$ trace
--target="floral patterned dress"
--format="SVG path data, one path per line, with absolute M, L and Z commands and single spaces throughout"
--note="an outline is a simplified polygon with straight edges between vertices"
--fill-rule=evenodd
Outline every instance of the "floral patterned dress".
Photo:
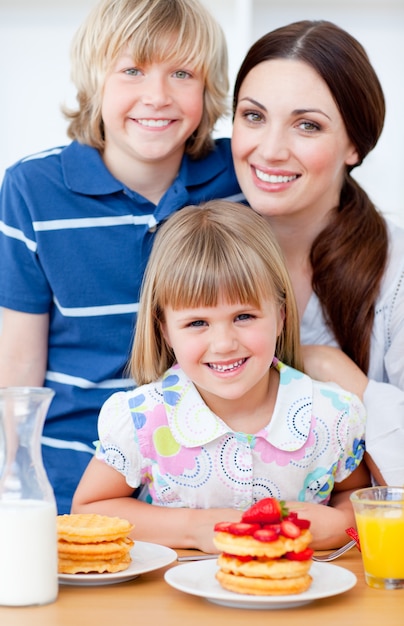
M 271 496 L 280 499 L 327 503 L 335 482 L 340 482 L 348 477 L 361 461 L 364 451 L 365 409 L 356 396 L 331 383 L 321 383 L 274 359 L 274 365 L 280 373 L 280 383 L 273 415 L 268 417 L 268 424 L 254 435 L 234 431 L 208 408 L 193 384 L 178 366 L 171 367 L 159 381 L 125 392 L 117 392 L 107 400 L 100 413 L 97 456 L 124 475 L 128 484 L 134 488 L 147 484 L 150 502 L 162 506 L 200 508 L 227 507 L 243 510 L 259 499 Z

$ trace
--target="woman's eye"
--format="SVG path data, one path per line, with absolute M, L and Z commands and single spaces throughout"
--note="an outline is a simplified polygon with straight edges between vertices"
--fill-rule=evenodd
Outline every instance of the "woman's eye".
M 258 112 L 252 111 L 247 111 L 242 114 L 242 117 L 245 119 L 249 122 L 254 123 L 261 122 L 263 118 L 262 114 Z
M 307 132 L 312 132 L 317 131 L 321 129 L 319 125 L 313 122 L 308 121 L 304 121 L 299 123 L 299 127 L 303 130 Z

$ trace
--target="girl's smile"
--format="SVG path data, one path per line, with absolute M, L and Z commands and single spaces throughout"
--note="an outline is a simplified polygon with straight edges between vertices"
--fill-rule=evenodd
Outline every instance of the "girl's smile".
M 221 374 L 232 373 L 230 372 L 238 371 L 241 366 L 247 361 L 246 357 L 245 359 L 240 359 L 236 361 L 229 363 L 217 364 L 219 363 L 208 363 L 209 367 L 214 370 Z

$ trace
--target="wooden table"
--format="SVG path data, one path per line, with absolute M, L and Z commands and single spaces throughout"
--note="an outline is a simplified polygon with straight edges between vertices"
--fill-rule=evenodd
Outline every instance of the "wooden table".
M 0 607 L 0 626 L 196 626 L 262 626 L 271 624 L 293 626 L 352 626 L 359 623 L 368 626 L 404 626 L 404 590 L 389 591 L 372 589 L 365 584 L 360 554 L 355 548 L 334 563 L 353 571 L 358 579 L 357 586 L 343 594 L 315 601 L 302 607 L 276 610 L 252 610 L 219 606 L 199 597 L 192 596 L 172 588 L 165 582 L 163 575 L 167 567 L 142 575 L 136 579 L 114 585 L 94 587 L 81 587 L 60 585 L 58 600 L 50 605 L 35 607 Z M 175 561 L 169 568 L 180 565 Z M 177 554 L 188 554 L 184 550 Z

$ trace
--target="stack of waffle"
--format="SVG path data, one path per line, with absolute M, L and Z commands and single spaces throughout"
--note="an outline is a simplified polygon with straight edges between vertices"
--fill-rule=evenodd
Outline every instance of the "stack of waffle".
M 63 574 L 120 572 L 127 569 L 131 561 L 130 550 L 135 542 L 128 536 L 133 527 L 128 521 L 117 517 L 112 517 L 93 514 L 72 514 L 70 515 L 59 515 L 57 519 L 58 541 L 58 571 Z

